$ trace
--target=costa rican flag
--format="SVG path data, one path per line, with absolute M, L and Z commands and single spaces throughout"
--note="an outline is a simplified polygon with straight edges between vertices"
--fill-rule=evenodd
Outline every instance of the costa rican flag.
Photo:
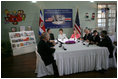
M 77 12 L 75 22 L 74 27 L 78 32 L 81 36 L 81 31 L 79 18 L 78 13 L 78 9 Z
M 44 20 L 41 9 L 40 11 L 40 15 L 39 26 L 39 35 L 40 35 L 44 32 L 45 32 Z

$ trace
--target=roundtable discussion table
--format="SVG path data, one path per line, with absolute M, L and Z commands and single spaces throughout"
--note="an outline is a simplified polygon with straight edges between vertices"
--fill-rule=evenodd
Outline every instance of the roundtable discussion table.
M 55 58 L 59 73 L 60 76 L 65 75 L 66 75 L 79 72 L 84 72 L 96 70 L 106 69 L 104 70 L 108 69 L 109 52 L 107 48 L 105 47 L 101 47 L 94 45 L 87 45 L 85 44 L 84 46 L 82 42 L 77 42 L 74 44 L 63 44 L 62 47 L 59 47 L 59 44 L 55 44 L 57 45 L 54 47 L 56 50 L 54 54 L 54 58 Z M 63 47 L 67 49 L 68 50 L 64 50 Z

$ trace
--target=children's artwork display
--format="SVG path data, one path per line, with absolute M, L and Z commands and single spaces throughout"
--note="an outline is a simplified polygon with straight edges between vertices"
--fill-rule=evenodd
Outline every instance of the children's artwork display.
M 18 55 L 31 52 L 35 51 L 36 43 L 35 36 L 33 31 L 22 31 L 20 32 L 10 32 L 9 35 L 11 43 L 11 46 L 13 51 L 13 55 Z
M 89 17 L 89 13 L 85 13 L 85 21 L 90 21 L 95 20 L 95 13 L 91 13 L 93 14 Z M 90 17 L 91 17 L 91 18 L 90 19 Z
M 89 14 L 87 13 L 85 13 L 85 18 L 89 18 Z
M 16 10 L 12 11 L 7 10 L 9 9 L 5 9 L 5 14 L 7 15 L 3 18 L 5 18 L 5 24 L 7 24 L 11 22 L 13 25 L 17 25 L 18 23 L 19 22 L 24 21 L 26 17 L 26 15 L 23 10 L 14 11 Z
M 95 18 L 95 13 L 92 13 L 91 21 L 92 20 L 96 19 Z
M 89 17 L 89 13 L 85 13 L 85 21 L 90 21 Z

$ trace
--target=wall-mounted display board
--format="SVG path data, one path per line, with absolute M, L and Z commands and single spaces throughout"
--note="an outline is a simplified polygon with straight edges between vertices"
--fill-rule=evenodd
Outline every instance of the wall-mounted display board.
M 13 52 L 13 54 L 14 56 L 28 53 L 35 51 L 36 45 L 37 45 L 36 42 L 35 38 L 34 31 L 22 31 L 18 32 L 9 32 L 9 34 L 11 45 Z
M 44 9 L 44 17 L 45 27 L 48 28 L 72 28 L 72 9 Z

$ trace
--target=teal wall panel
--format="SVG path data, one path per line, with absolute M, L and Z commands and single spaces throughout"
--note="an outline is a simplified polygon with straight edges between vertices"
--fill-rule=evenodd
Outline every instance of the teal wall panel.
M 34 30 L 37 41 L 37 43 L 39 39 L 38 32 L 39 21 L 40 9 L 43 11 L 43 9 L 72 9 L 73 11 L 73 24 L 74 26 L 76 12 L 78 8 L 80 20 L 80 25 L 83 30 L 86 27 L 92 28 L 96 28 L 97 26 L 97 19 L 95 18 L 96 19 L 92 21 L 85 21 L 85 13 L 89 13 L 90 18 L 92 15 L 92 13 L 96 13 L 94 14 L 97 15 L 97 3 L 95 2 L 92 3 L 88 1 L 38 1 L 37 3 L 33 3 L 30 1 L 2 1 L 1 4 L 1 39 L 4 40 L 9 40 L 9 36 L 8 34 L 10 30 L 11 27 L 17 27 L 18 31 L 20 26 L 32 26 L 33 31 Z M 5 14 L 5 9 L 8 9 L 10 11 L 17 10 L 15 11 L 20 10 L 24 10 L 25 14 L 26 14 L 26 18 L 25 21 L 19 22 L 19 24 L 17 25 L 13 25 L 12 23 L 8 24 L 3 23 L 6 21 L 4 20 Z M 64 28 L 64 33 L 66 33 L 68 38 L 70 38 L 70 37 L 73 32 L 73 28 Z M 52 29 L 53 34 L 54 33 L 56 39 L 59 32 L 57 31 L 60 29 Z

